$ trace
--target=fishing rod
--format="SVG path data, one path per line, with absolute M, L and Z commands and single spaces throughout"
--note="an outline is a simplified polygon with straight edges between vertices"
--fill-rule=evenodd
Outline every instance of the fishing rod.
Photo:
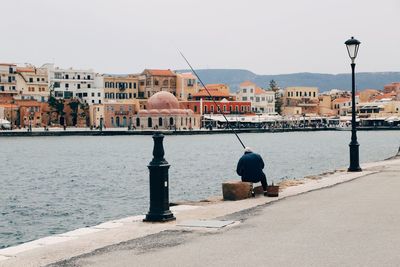
M 243 148 L 245 148 L 245 146 L 235 130 L 230 125 L 228 120 L 221 110 L 219 106 L 216 102 L 207 88 L 199 76 L 193 68 L 189 62 L 180 50 L 179 52 L 190 68 L 200 82 L 201 84 L 208 94 L 213 102 L 217 107 L 218 112 L 222 115 L 227 123 L 228 128 L 232 130 L 232 131 L 235 135 L 239 141 Z

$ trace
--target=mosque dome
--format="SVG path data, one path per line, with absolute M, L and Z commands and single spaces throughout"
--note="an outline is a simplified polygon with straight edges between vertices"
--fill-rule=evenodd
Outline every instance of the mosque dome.
M 160 91 L 155 94 L 148 99 L 147 106 L 148 109 L 160 109 L 158 110 L 165 109 L 179 109 L 179 103 L 176 97 L 172 94 L 168 92 L 164 91 Z

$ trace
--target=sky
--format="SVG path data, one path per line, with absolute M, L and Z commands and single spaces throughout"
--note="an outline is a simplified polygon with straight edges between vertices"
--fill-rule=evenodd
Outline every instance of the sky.
M 258 74 L 281 74 L 303 72 L 332 73 L 345 73 L 350 71 L 350 62 L 343 42 L 353 36 L 361 42 L 357 63 L 357 72 L 400 71 L 400 0 L 394 0 L 249 0 L 71 0 L 14 0 L 1 2 L 0 30 L 1 34 L 0 62 L 31 63 L 38 66 L 53 62 L 59 67 L 90 68 L 100 73 L 137 73 L 147 68 L 184 69 L 188 68 L 178 51 L 182 51 L 194 67 L 199 69 L 212 68 L 247 69 Z

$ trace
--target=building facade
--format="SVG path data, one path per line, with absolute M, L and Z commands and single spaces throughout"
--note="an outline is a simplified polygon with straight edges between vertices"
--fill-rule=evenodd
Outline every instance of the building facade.
M 258 87 L 255 83 L 248 81 L 241 83 L 239 87 L 239 91 L 237 92 L 237 96 L 238 100 L 245 101 L 251 101 L 251 108 L 252 112 L 259 113 L 264 113 L 271 114 L 275 113 L 275 101 L 276 101 L 275 97 L 276 95 L 274 91 L 268 91 Z
M 156 93 L 162 91 L 170 92 L 171 94 L 176 95 L 177 82 L 177 78 L 176 74 L 172 71 L 168 69 L 169 70 L 151 69 L 145 69 L 139 77 L 139 87 L 138 98 L 149 98 Z
M 17 67 L 16 72 L 17 89 L 18 93 L 18 98 L 22 100 L 35 100 L 41 102 L 46 102 L 49 98 L 48 75 L 47 69 L 43 68 L 37 68 L 33 66 L 29 65 L 24 67 Z
M 136 120 L 135 128 L 140 129 L 159 129 L 182 130 L 200 129 L 200 116 L 196 114 L 190 109 L 180 108 L 177 98 L 169 92 L 162 91 L 155 94 L 148 100 L 147 109 L 139 111 Z
M 80 99 L 85 103 L 92 104 L 96 104 L 101 97 L 101 92 L 95 88 L 95 78 L 96 74 L 91 69 L 85 70 L 79 70 L 71 68 L 67 69 L 62 69 L 53 65 L 55 64 L 47 64 L 42 67 L 48 69 L 49 88 L 51 92 L 57 98 L 62 98 L 67 99 L 76 98 Z
M 16 73 L 17 65 L 14 64 L 0 63 L 0 97 L 12 97 L 18 93 L 17 89 L 16 78 Z
M 314 87 L 286 87 L 285 90 L 282 103 L 283 107 L 282 114 L 287 116 L 296 115 L 301 115 L 303 114 L 312 116 L 318 114 L 319 99 L 318 96 L 318 88 Z
M 191 73 L 177 73 L 176 76 L 177 85 L 176 90 L 176 96 L 180 102 L 181 101 L 191 100 L 193 99 L 193 95 L 198 92 L 199 88 L 198 89 L 198 84 L 197 77 Z
M 139 87 L 139 80 L 138 76 L 134 75 L 103 75 L 104 100 L 106 101 L 110 100 L 127 99 L 135 99 L 138 97 Z

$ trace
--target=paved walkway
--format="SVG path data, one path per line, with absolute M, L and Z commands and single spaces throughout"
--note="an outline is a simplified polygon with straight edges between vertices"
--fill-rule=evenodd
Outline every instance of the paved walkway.
M 298 195 L 220 218 L 241 221 L 235 226 L 212 231 L 203 229 L 183 229 L 175 228 L 152 235 L 110 246 L 54 265 L 56 266 L 261 266 L 400 266 L 400 192 L 400 161 L 394 165 L 386 166 L 383 170 L 339 185 Z

